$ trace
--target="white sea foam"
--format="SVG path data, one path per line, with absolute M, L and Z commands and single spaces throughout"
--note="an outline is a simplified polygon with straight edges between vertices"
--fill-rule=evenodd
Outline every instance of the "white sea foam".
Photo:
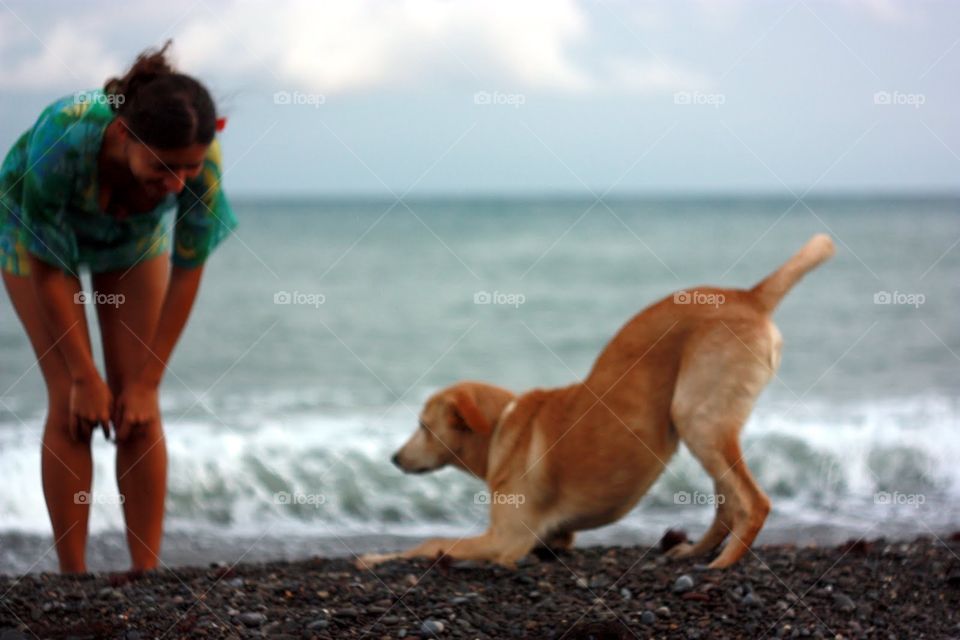
M 218 418 L 191 418 L 166 424 L 170 463 L 167 526 L 170 531 L 217 531 L 223 535 L 256 535 L 265 531 L 339 536 L 383 533 L 415 535 L 480 529 L 485 521 L 485 507 L 473 498 L 484 485 L 452 469 L 425 476 L 404 476 L 388 462 L 392 451 L 404 441 L 416 420 L 406 407 L 347 413 L 310 409 L 310 398 L 260 397 L 243 411 L 223 411 Z M 960 420 L 960 403 L 952 397 L 926 396 L 841 406 L 821 402 L 802 405 L 761 403 L 744 432 L 745 459 L 775 503 L 770 526 L 789 522 L 821 527 L 912 526 L 918 533 L 960 525 L 960 440 L 956 436 Z M 0 495 L 0 533 L 48 534 L 48 521 L 40 483 L 39 450 L 40 416 L 21 423 L 0 424 L 0 461 L 6 488 Z M 709 509 L 677 499 L 682 492 L 709 495 L 713 484 L 688 452 L 683 448 L 639 508 L 629 515 L 620 527 L 645 529 L 664 520 L 696 528 L 710 519 Z M 95 467 L 91 528 L 94 532 L 121 529 L 122 517 L 113 476 L 113 446 L 98 436 L 94 445 Z

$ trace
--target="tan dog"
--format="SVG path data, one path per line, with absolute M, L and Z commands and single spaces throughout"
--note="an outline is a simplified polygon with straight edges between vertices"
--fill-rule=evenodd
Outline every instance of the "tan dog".
M 400 554 L 369 554 L 358 559 L 358 566 L 368 567 L 392 558 L 435 557 L 442 553 L 457 559 L 489 560 L 510 566 L 537 546 L 569 547 L 575 531 L 611 524 L 632 509 L 659 476 L 682 440 L 714 480 L 718 506 L 712 526 L 696 544 L 684 543 L 668 552 L 674 558 L 710 553 L 730 534 L 730 540 L 709 566 L 722 569 L 737 561 L 748 550 L 766 519 L 771 503 L 753 478 L 742 457 L 739 436 L 759 393 L 774 375 L 780 361 L 782 337 L 769 317 L 778 303 L 803 275 L 832 256 L 835 248 L 827 235 L 816 235 L 783 266 L 751 290 L 704 288 L 679 292 L 652 305 L 630 320 L 604 349 L 584 382 L 557 389 L 537 389 L 518 396 L 504 389 L 478 382 L 461 382 L 435 394 L 425 403 L 418 430 L 392 459 L 405 472 L 421 473 L 452 464 L 485 480 L 490 492 L 490 527 L 481 536 L 458 539 L 433 539 Z

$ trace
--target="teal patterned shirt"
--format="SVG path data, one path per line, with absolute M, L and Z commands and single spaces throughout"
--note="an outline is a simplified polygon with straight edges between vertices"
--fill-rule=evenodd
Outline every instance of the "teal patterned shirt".
M 237 221 L 221 187 L 221 160 L 218 140 L 210 144 L 201 173 L 187 182 L 181 194 L 171 194 L 151 211 L 120 218 L 100 210 L 97 161 L 105 130 L 115 116 L 102 89 L 62 97 L 44 110 L 35 124 L 16 141 L 0 167 L 0 269 L 19 275 L 28 274 L 27 252 L 47 263 L 76 274 L 82 264 L 95 273 L 129 268 L 141 261 L 171 250 L 164 214 L 176 208 L 171 256 L 173 264 L 187 268 L 201 265 L 220 242 L 237 226 Z

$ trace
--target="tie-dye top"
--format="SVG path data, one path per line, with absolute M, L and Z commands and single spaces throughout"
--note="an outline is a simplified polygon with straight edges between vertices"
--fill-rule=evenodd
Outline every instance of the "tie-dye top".
M 26 251 L 48 263 L 77 274 L 80 265 L 87 265 L 93 273 L 127 268 L 170 249 L 164 214 L 176 205 L 177 213 L 174 224 L 172 260 L 176 266 L 192 267 L 201 265 L 217 245 L 236 227 L 237 221 L 220 185 L 221 169 L 220 146 L 215 139 L 210 146 L 200 175 L 187 181 L 182 193 L 169 195 L 152 211 L 117 217 L 100 210 L 97 161 L 105 130 L 115 116 L 102 89 L 62 97 L 44 110 L 33 127 L 18 139 L 0 167 L 0 269 L 22 275 L 27 273 Z

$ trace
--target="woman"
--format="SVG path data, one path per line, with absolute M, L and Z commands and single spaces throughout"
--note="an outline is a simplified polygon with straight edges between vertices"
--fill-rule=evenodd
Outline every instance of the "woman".
M 162 535 L 167 461 L 157 393 L 168 360 L 190 314 L 207 256 L 237 224 L 220 186 L 220 156 L 215 134 L 220 124 L 209 92 L 196 80 L 173 70 L 165 57 L 170 41 L 161 49 L 142 53 L 125 76 L 108 81 L 105 88 L 62 98 L 45 109 L 35 124 L 13 145 L 0 170 L 0 259 L 5 287 L 35 351 L 48 393 L 48 411 L 43 434 L 41 458 L 43 488 L 62 572 L 84 572 L 92 470 L 91 437 L 98 427 L 117 443 L 116 476 L 123 503 L 129 547 L 135 572 L 157 566 Z M 84 313 L 84 302 L 95 302 L 102 337 L 106 382 L 96 370 Z M 78 276 L 81 265 L 90 271 L 94 295 L 84 293 Z M 163 214 L 177 205 L 171 249 Z

